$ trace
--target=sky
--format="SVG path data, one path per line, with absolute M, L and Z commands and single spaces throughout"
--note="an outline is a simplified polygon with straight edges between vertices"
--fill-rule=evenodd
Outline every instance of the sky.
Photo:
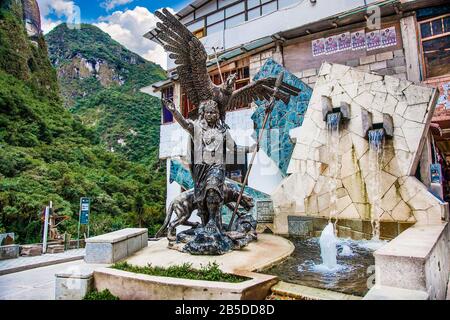
M 154 11 L 165 7 L 174 12 L 176 12 L 192 1 L 186 0 L 37 0 L 40 9 L 41 17 L 41 28 L 45 34 L 61 23 L 67 22 L 72 23 L 89 23 L 97 26 L 101 29 L 109 34 L 112 38 L 120 43 L 130 50 L 140 55 L 146 59 L 157 63 L 166 69 L 166 55 L 162 47 L 147 39 L 143 38 L 144 34 L 156 26 L 157 18 L 153 15 Z

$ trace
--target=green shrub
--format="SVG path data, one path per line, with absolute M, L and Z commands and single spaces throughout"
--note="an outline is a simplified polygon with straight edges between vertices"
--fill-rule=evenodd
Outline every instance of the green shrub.
M 83 299 L 84 300 L 120 300 L 120 299 L 112 294 L 108 289 L 104 289 L 103 291 L 98 292 L 97 290 L 93 290 L 87 293 Z
M 191 263 L 184 263 L 180 265 L 171 266 L 167 268 L 149 265 L 145 267 L 131 265 L 126 262 L 120 262 L 113 265 L 112 268 L 125 271 L 150 275 L 157 276 L 198 280 L 214 281 L 236 283 L 242 282 L 251 279 L 249 278 L 225 273 L 220 270 L 219 265 L 215 262 L 209 262 L 207 266 L 203 266 L 199 269 L 193 268 Z

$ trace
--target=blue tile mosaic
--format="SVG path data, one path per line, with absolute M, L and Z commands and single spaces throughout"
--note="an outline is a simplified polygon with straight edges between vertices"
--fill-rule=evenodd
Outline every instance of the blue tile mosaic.
M 270 116 L 270 120 L 266 124 L 266 129 L 260 146 L 267 154 L 278 166 L 283 175 L 286 175 L 288 165 L 294 146 L 289 137 L 289 130 L 293 128 L 301 126 L 312 94 L 312 89 L 298 78 L 272 59 L 268 59 L 253 79 L 255 81 L 263 78 L 272 77 L 276 77 L 280 72 L 284 72 L 284 81 L 302 90 L 298 97 L 292 97 L 288 105 L 285 104 L 281 101 L 276 102 Z M 251 117 L 255 124 L 255 132 L 253 136 L 256 139 L 262 127 L 265 113 L 264 102 L 256 101 L 257 109 Z M 278 136 L 274 134 L 274 130 L 278 130 Z

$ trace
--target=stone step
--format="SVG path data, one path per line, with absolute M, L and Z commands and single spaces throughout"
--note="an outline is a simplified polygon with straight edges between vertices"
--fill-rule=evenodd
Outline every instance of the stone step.
M 400 288 L 385 286 L 378 285 L 371 288 L 362 300 L 428 300 L 429 296 L 427 292 L 418 290 L 412 290 Z
M 42 246 L 38 245 L 23 245 L 22 247 L 21 245 L 21 250 L 20 255 L 23 256 L 38 256 L 42 254 Z
M 64 252 L 64 245 L 49 245 L 46 252 L 51 254 L 56 253 L 60 253 Z
M 285 296 L 290 297 L 301 300 L 360 300 L 363 298 L 356 296 L 350 295 L 333 291 L 321 289 L 280 281 L 276 285 L 271 288 L 272 293 L 277 296 Z

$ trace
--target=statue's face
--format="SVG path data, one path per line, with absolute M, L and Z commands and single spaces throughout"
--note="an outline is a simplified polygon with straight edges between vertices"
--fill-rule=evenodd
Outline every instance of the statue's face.
M 207 122 L 210 125 L 214 125 L 219 119 L 219 113 L 217 107 L 213 106 L 207 106 L 205 109 L 204 114 L 204 118 Z

